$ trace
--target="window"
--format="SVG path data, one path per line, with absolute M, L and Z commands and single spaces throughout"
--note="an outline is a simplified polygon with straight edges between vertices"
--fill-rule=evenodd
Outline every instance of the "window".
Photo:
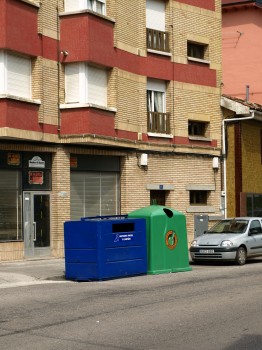
M 207 132 L 209 124 L 210 123 L 205 122 L 195 121 L 189 120 L 188 123 L 188 134 L 189 136 L 198 137 L 207 137 Z
M 251 217 L 254 216 L 261 217 L 262 215 L 262 194 L 255 194 L 249 193 L 251 194 L 247 194 L 246 200 L 247 216 Z
M 167 191 L 163 190 L 150 190 L 150 204 L 153 205 L 160 205 L 165 206 L 166 204 L 166 199 Z
M 207 205 L 208 191 L 198 190 L 192 190 L 188 193 L 190 193 L 190 205 Z
M 153 79 L 149 79 L 147 85 L 147 99 L 148 121 L 148 131 L 153 132 L 169 134 L 170 132 L 170 117 L 168 113 L 166 113 L 166 83 L 163 81 Z
M 105 14 L 105 0 L 104 1 L 98 0 L 89 0 L 88 3 L 88 8 L 96 12 L 101 14 Z
M 164 111 L 164 107 L 165 101 L 164 99 L 165 95 L 164 93 L 159 91 L 147 90 L 147 97 L 148 111 L 152 112 L 156 112 L 163 113 Z
M 19 171 L 11 170 L 2 170 L 0 173 L 0 241 L 21 240 L 21 224 L 22 220 L 21 215 L 21 177 Z
M 65 0 L 65 10 L 66 12 L 75 11 L 79 11 L 88 9 L 98 13 L 101 14 L 105 15 L 106 11 L 105 6 L 105 0 Z
M 19 97 L 27 98 L 31 98 L 31 59 L 25 57 L 19 56 L 14 55 L 6 52 L 0 51 L 0 94 L 8 94 Z
M 163 51 L 168 52 L 169 50 L 169 37 L 168 32 L 165 31 L 165 1 L 157 0 L 146 0 L 146 17 L 147 39 L 147 48 L 159 51 Z
M 102 106 L 107 106 L 107 71 L 105 70 L 89 66 L 84 63 L 73 63 L 65 65 L 65 95 L 66 103 L 89 103 L 96 104 Z
M 253 220 L 250 225 L 250 229 L 249 227 L 250 232 L 255 233 L 262 233 L 261 225 L 259 221 L 257 220 Z
M 187 45 L 187 56 L 191 58 L 197 58 L 195 59 L 205 60 L 206 58 L 206 53 L 208 46 L 203 44 L 200 44 L 192 42 L 188 42 Z

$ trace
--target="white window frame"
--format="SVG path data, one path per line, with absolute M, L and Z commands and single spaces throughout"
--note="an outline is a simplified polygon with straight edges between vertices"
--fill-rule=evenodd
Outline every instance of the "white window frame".
M 13 54 L 4 51 L 0 51 L 0 95 L 8 95 L 17 97 L 21 98 L 32 99 L 32 68 L 31 59 L 26 57 Z M 9 63 L 10 65 L 12 59 L 20 60 L 22 64 L 20 68 L 24 68 L 24 74 L 20 69 L 19 72 L 12 72 L 8 69 Z M 14 77 L 13 81 L 17 82 L 21 81 L 21 84 L 16 84 L 16 88 L 11 86 L 12 84 L 12 76 Z M 25 73 L 27 71 L 28 74 Z
M 65 12 L 72 12 L 86 10 L 90 10 L 100 14 L 105 15 L 106 13 L 106 0 L 65 0 Z M 101 11 L 99 10 L 99 6 L 101 7 Z
M 88 9 L 89 9 L 100 14 L 105 15 L 106 13 L 106 1 L 104 0 L 87 0 L 88 2 Z M 100 12 L 98 6 L 100 5 L 102 10 Z
M 92 104 L 100 106 L 107 107 L 107 95 L 108 75 L 106 70 L 87 65 L 87 64 L 82 62 L 80 63 L 70 63 L 65 66 L 65 103 L 69 105 L 70 104 Z M 71 66 L 72 68 L 74 64 L 75 71 L 79 74 L 75 76 L 73 84 L 67 74 L 67 70 Z M 96 86 L 97 90 L 95 94 L 93 94 L 93 90 L 91 90 L 94 80 L 92 82 L 91 77 L 95 77 L 96 72 L 97 73 L 98 85 Z M 71 90 L 77 89 L 78 93 L 74 95 L 74 91 Z

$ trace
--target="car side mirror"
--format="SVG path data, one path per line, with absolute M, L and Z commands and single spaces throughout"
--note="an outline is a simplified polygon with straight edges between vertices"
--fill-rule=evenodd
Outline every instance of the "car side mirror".
M 257 229 L 253 228 L 252 227 L 249 231 L 249 235 L 254 235 L 259 233 L 259 231 Z

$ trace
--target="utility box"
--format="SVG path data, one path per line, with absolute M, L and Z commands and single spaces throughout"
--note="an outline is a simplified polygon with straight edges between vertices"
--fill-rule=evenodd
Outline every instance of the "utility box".
M 128 218 L 144 218 L 146 221 L 147 243 L 148 274 L 156 274 L 185 271 L 190 271 L 188 247 L 187 238 L 186 219 L 184 214 L 167 207 L 158 205 L 153 205 L 139 209 L 128 214 Z
M 100 280 L 143 274 L 147 274 L 147 259 L 146 236 L 146 223 L 144 219 L 127 218 L 127 216 L 103 216 L 97 217 L 82 218 L 80 221 L 73 221 L 65 222 L 64 227 L 65 261 L 65 275 L 66 279 L 79 281 Z
M 208 231 L 208 219 L 209 221 L 208 215 L 200 214 L 198 214 L 194 216 L 194 236 L 195 238 L 203 234 L 204 234 L 205 231 Z

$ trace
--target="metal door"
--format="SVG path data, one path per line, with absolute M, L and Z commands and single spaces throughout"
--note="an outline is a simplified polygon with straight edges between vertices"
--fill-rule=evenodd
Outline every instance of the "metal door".
M 23 221 L 24 229 L 23 231 L 24 235 L 25 257 L 46 256 L 50 255 L 50 193 L 24 192 L 23 201 Z

